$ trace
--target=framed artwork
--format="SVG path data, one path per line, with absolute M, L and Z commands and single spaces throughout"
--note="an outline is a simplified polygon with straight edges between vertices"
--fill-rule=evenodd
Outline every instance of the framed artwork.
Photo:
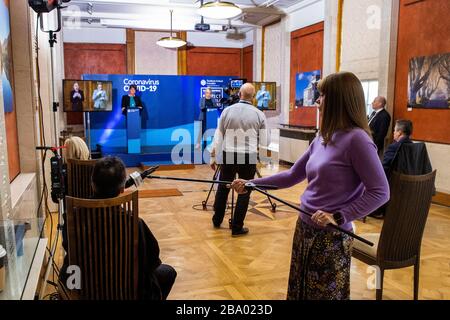
M 315 71 L 299 73 L 296 74 L 296 78 L 295 85 L 296 83 L 295 107 L 308 107 L 315 106 L 315 102 L 319 97 L 319 93 L 317 87 L 317 85 L 320 80 L 321 74 L 320 70 L 315 70 Z
M 428 56 L 418 57 L 412 58 L 409 62 L 408 87 L 408 108 L 414 108 L 437 109 L 450 109 L 450 53 Z
M 9 0 L 0 0 L 0 76 L 2 80 L 3 93 L 4 107 L 6 113 L 12 112 L 14 107 L 13 86 L 12 52 L 11 34 L 10 29 L 9 6 Z

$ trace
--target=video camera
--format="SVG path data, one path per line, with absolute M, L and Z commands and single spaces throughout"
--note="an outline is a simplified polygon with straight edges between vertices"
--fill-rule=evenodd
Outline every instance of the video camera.
M 221 99 L 220 103 L 221 103 L 223 107 L 227 107 L 239 102 L 240 98 L 239 97 L 239 91 L 242 85 L 246 83 L 248 81 L 245 79 L 232 79 L 226 88 L 224 88 L 224 92 L 229 97 L 225 97 Z
M 54 203 L 59 203 L 59 199 L 64 199 L 65 196 L 67 171 L 66 165 L 64 164 L 63 159 L 59 153 L 57 148 L 51 147 L 47 147 L 36 147 L 36 150 L 51 151 L 55 154 L 51 159 L 50 157 L 51 179 L 51 198 Z
M 59 199 L 63 199 L 65 196 L 65 182 L 67 175 L 67 169 L 63 162 L 62 157 L 58 155 L 54 155 L 50 160 L 51 168 L 51 198 L 54 203 L 59 203 Z

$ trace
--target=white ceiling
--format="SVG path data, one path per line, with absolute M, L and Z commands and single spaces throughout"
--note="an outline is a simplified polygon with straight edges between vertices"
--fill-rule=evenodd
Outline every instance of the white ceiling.
M 102 27 L 146 29 L 166 30 L 170 29 L 170 15 L 169 10 L 173 10 L 173 30 L 194 30 L 194 25 L 200 22 L 200 16 L 196 13 L 201 1 L 189 0 L 130 0 L 126 1 L 112 0 L 72 0 L 63 11 L 63 15 L 65 22 L 64 27 L 74 28 L 81 27 Z M 242 15 L 235 18 L 231 21 L 232 26 L 238 27 L 242 33 L 252 30 L 257 25 L 263 25 L 280 18 L 288 8 L 308 0 L 228 0 L 238 5 L 245 11 Z M 205 19 L 205 23 L 211 24 L 211 30 L 221 31 L 223 26 L 230 23 L 226 20 Z

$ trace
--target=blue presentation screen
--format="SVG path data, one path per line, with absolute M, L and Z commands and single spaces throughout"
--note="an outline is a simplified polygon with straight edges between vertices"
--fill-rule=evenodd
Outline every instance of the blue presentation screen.
M 90 113 L 91 127 L 91 148 L 96 150 L 96 144 L 100 145 L 105 153 L 127 153 L 127 136 L 126 117 L 122 115 L 121 106 L 122 95 L 127 95 L 131 85 L 136 85 L 138 89 L 137 95 L 141 98 L 144 109 L 141 115 L 141 150 L 142 154 L 161 153 L 170 153 L 174 145 L 179 144 L 181 140 L 173 138 L 173 133 L 178 129 L 188 130 L 191 140 L 182 142 L 193 146 L 199 133 L 194 131 L 194 122 L 199 119 L 200 111 L 199 102 L 206 88 L 210 87 L 217 102 L 224 96 L 224 90 L 234 77 L 178 76 L 154 75 L 84 75 L 83 80 L 92 80 L 113 81 L 113 112 L 104 112 Z M 216 128 L 221 109 L 212 113 L 208 111 L 207 122 L 207 128 Z

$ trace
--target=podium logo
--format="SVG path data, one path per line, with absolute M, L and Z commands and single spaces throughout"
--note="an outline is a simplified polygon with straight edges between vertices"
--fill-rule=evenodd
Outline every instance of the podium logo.
M 248 160 L 250 164 L 256 164 L 261 163 L 265 165 L 271 165 L 278 162 L 278 153 L 273 153 L 269 151 L 268 146 L 270 139 L 270 130 L 260 128 L 257 139 L 252 128 L 246 131 L 242 130 L 226 130 L 225 136 L 215 129 L 211 128 L 202 133 L 202 121 L 194 121 L 194 131 L 183 129 L 176 129 L 172 131 L 171 138 L 171 142 L 176 142 L 171 151 L 171 159 L 174 164 L 197 164 L 210 163 L 211 159 L 211 150 L 214 149 L 217 155 L 217 164 L 223 164 L 222 150 L 231 150 L 237 148 L 244 148 L 247 152 L 240 152 L 236 159 L 226 159 L 226 164 L 244 164 L 247 162 L 245 154 L 251 155 Z M 250 150 L 250 145 L 259 145 L 262 147 L 255 153 Z

